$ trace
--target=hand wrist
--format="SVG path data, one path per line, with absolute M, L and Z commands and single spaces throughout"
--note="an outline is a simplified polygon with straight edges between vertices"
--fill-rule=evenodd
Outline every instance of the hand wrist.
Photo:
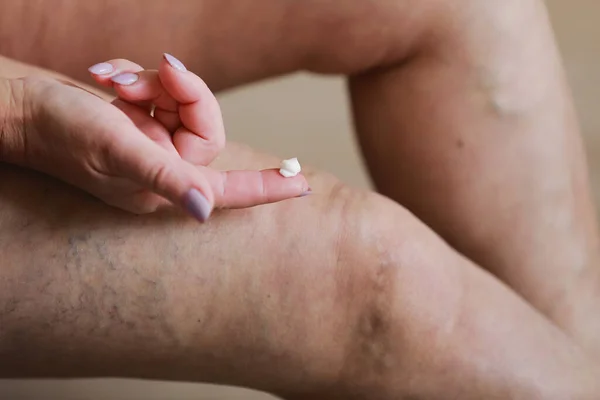
M 24 122 L 23 101 L 23 87 L 22 80 L 18 79 L 12 79 L 0 78 L 0 162 L 18 163 L 19 157 L 21 153 Z

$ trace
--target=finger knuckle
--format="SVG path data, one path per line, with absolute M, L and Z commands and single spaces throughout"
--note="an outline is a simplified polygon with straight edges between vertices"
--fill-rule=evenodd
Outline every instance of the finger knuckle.
M 175 169 L 171 162 L 156 162 L 151 168 L 149 172 L 149 177 L 148 179 L 151 189 L 155 191 L 164 191 L 170 184 L 174 180 L 175 176 Z

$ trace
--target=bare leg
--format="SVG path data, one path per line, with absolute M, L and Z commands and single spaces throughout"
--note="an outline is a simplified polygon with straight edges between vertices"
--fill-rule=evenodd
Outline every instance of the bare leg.
M 472 0 L 455 9 L 446 9 L 448 2 L 378 1 L 343 6 L 316 1 L 263 4 L 265 12 L 257 13 L 253 2 L 182 2 L 177 9 L 161 3 L 118 2 L 94 2 L 82 15 L 72 2 L 53 3 L 53 11 L 66 29 L 56 30 L 44 22 L 43 1 L 36 16 L 23 11 L 23 20 L 41 29 L 37 31 L 14 25 L 15 13 L 3 25 L 3 34 L 24 29 L 12 45 L 1 50 L 70 73 L 99 60 L 127 54 L 143 63 L 165 47 L 176 46 L 175 52 L 185 60 L 195 57 L 195 66 L 215 88 L 222 88 L 272 75 L 300 69 L 357 75 L 352 88 L 360 133 L 377 180 L 384 192 L 402 201 L 445 236 L 456 247 L 507 281 L 541 310 L 592 348 L 596 346 L 594 320 L 586 316 L 594 305 L 595 271 L 587 267 L 595 263 L 595 231 L 570 103 L 566 99 L 562 79 L 541 2 L 488 2 Z M 91 21 L 103 15 L 112 27 L 99 43 L 88 44 L 97 34 L 86 29 Z M 143 10 L 146 16 L 163 21 L 165 29 L 144 31 L 144 24 L 134 21 L 131 10 Z M 538 68 L 507 69 L 505 78 L 502 60 L 515 60 L 515 65 L 538 65 L 532 54 L 546 56 L 548 62 Z M 22 53 L 40 35 L 46 42 L 44 47 L 49 53 Z M 531 43 L 539 45 L 532 50 L 513 38 L 527 36 L 524 20 L 531 31 Z M 385 178 L 387 170 L 410 171 L 402 180 Z M 62 50 L 66 41 L 76 57 L 52 58 Z M 456 157 L 457 144 L 467 150 L 470 156 Z M 522 97 L 515 82 L 531 85 Z M 540 106 L 539 99 L 547 95 L 548 105 Z M 426 127 L 427 135 L 410 134 Z M 383 148 L 393 149 L 393 159 Z M 133 44 L 122 37 L 136 37 Z M 470 79 L 490 77 L 474 83 Z M 582 297 L 567 298 L 570 292 Z M 433 113 L 430 104 L 437 104 Z
M 377 186 L 381 191 L 402 203 L 440 233 L 456 248 L 501 278 L 535 306 L 600 356 L 600 319 L 597 312 L 600 292 L 596 222 L 589 191 L 585 162 L 573 108 L 542 0 L 492 2 L 473 0 L 446 7 L 440 6 L 435 28 L 411 58 L 400 67 L 359 75 L 351 79 L 351 88 L 359 136 Z
M 394 399 L 413 396 L 425 398 L 592 398 L 597 395 L 594 367 L 565 335 L 499 283 L 453 251 L 413 217 L 398 206 L 378 196 L 351 190 L 322 174 L 310 174 L 316 195 L 265 207 L 218 213 L 210 223 L 202 226 L 182 215 L 130 216 L 46 178 L 3 166 L 0 172 L 0 251 L 3 256 L 0 278 L 0 374 L 5 377 L 18 376 L 41 377 L 112 376 L 211 382 L 248 386 L 295 398 Z M 276 161 L 233 146 L 220 161 L 228 167 L 261 167 Z

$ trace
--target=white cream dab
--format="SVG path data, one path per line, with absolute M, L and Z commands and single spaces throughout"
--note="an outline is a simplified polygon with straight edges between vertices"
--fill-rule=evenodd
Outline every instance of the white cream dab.
M 292 158 L 281 161 L 279 173 L 286 178 L 291 177 L 298 175 L 301 171 L 301 166 L 297 158 Z

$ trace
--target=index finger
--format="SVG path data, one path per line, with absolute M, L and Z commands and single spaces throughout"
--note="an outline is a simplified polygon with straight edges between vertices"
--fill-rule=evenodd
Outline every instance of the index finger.
M 213 190 L 215 207 L 226 208 L 244 208 L 264 204 L 277 202 L 288 199 L 307 195 L 311 193 L 309 185 L 305 177 L 301 174 L 290 178 L 285 178 L 279 174 L 278 169 L 271 169 L 259 171 L 218 171 L 204 167 L 199 167 L 204 170 L 205 176 Z

